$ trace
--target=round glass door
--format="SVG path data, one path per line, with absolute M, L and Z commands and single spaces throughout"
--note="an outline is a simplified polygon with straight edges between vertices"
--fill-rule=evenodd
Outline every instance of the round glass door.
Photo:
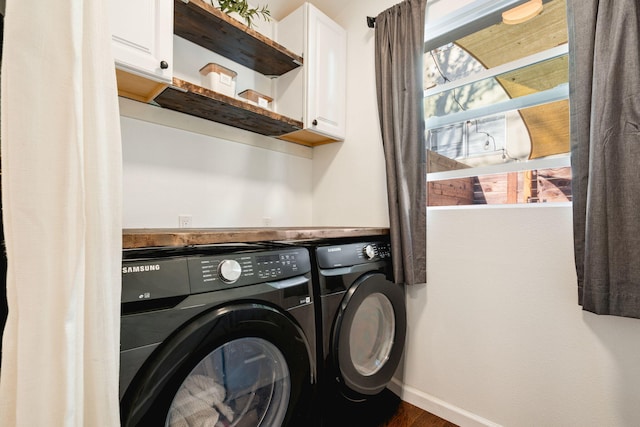
M 389 358 L 394 343 L 395 317 L 393 306 L 387 297 L 380 293 L 372 293 L 363 300 L 356 312 L 349 333 L 349 345 L 352 363 L 359 374 L 366 376 L 374 375 L 383 367 Z
M 280 426 L 285 418 L 290 397 L 291 385 L 288 366 L 283 355 L 277 347 L 270 342 L 261 338 L 240 338 L 226 343 L 210 353 L 198 363 L 184 380 L 172 401 L 165 424 L 166 427 L 224 426 Z

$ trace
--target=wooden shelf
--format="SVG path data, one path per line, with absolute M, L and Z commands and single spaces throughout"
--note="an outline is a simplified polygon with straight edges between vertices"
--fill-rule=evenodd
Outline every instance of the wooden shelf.
M 276 137 L 300 130 L 303 126 L 302 122 L 287 117 L 266 109 L 219 93 L 179 79 L 173 78 L 173 85 L 167 88 L 154 99 L 161 107 L 166 108 L 264 135 Z
M 174 34 L 179 36 L 267 76 L 279 76 L 302 65 L 303 59 L 277 43 L 230 17 L 213 6 L 201 0 L 190 0 L 186 3 L 182 0 L 174 0 Z

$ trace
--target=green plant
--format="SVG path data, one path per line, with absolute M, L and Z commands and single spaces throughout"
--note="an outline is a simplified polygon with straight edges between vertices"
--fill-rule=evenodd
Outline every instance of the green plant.
M 252 29 L 253 21 L 256 17 L 260 17 L 267 22 L 271 20 L 271 16 L 267 6 L 255 7 L 250 7 L 246 0 L 218 0 L 220 10 L 228 14 L 232 12 L 235 12 L 245 20 L 248 27 Z

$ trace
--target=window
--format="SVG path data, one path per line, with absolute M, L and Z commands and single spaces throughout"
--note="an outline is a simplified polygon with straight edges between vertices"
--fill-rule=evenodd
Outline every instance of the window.
M 424 61 L 424 72 L 428 197 L 429 206 L 473 205 L 484 204 L 566 202 L 571 200 L 571 174 L 569 160 L 568 44 L 565 0 L 552 0 L 544 3 L 542 12 L 525 22 L 509 25 L 501 21 L 501 13 L 526 2 L 513 0 L 478 0 L 441 20 L 428 25 Z

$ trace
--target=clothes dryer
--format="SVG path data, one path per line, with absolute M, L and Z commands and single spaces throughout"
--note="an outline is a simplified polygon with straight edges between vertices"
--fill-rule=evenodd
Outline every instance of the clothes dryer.
M 398 367 L 403 353 L 406 334 L 406 305 L 403 286 L 394 283 L 392 270 L 389 238 L 377 236 L 367 239 L 329 239 L 321 241 L 296 243 L 309 249 L 311 254 L 316 304 L 319 394 L 323 408 L 322 424 L 326 426 L 348 425 L 375 426 L 386 410 L 400 401 L 386 388 Z
M 307 426 L 316 384 L 316 338 L 309 252 L 303 248 L 271 248 L 259 245 L 214 245 L 188 248 L 125 250 L 123 254 L 123 280 L 121 330 L 121 420 L 123 426 Z

